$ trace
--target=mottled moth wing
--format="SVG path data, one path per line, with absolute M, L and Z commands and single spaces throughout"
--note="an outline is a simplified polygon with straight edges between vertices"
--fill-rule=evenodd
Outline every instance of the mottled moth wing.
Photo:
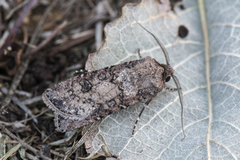
M 163 89 L 165 81 L 163 78 L 164 69 L 156 60 L 149 57 L 146 57 L 139 60 L 132 61 L 86 73 L 74 77 L 55 85 L 51 88 L 47 89 L 43 94 L 43 99 L 46 105 L 54 111 L 55 111 L 55 125 L 59 131 L 66 131 L 75 129 L 105 117 L 110 114 L 119 110 L 120 109 L 125 108 L 138 102 L 145 102 L 150 101 Z

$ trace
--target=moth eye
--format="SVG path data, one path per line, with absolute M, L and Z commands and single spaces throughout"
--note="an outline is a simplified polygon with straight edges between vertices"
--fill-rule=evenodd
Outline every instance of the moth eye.
M 171 78 L 172 77 L 168 76 L 165 81 L 166 82 L 168 82 Z

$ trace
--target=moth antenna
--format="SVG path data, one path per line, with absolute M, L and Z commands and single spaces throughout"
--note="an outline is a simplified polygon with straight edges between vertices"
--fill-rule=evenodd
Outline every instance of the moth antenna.
M 164 54 L 166 60 L 166 64 L 169 65 L 169 61 L 170 62 L 168 53 L 163 45 L 157 38 L 157 37 L 145 28 L 133 17 L 138 24 L 146 31 L 151 35 L 152 35 L 154 39 L 155 39 L 162 50 Z
M 176 76 L 172 75 L 171 75 L 174 81 L 174 82 L 176 85 L 178 93 L 181 106 L 181 119 L 182 131 L 184 136 L 182 140 L 184 140 L 186 136 L 184 131 L 183 122 L 183 97 L 182 99 L 183 95 L 182 97 L 182 91 L 179 81 Z

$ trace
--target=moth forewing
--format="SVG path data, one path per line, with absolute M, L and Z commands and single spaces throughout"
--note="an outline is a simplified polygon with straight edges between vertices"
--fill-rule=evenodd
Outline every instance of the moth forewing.
M 47 106 L 55 112 L 55 124 L 59 131 L 64 131 L 71 130 L 78 128 L 87 124 L 103 118 L 110 114 L 119 110 L 125 108 L 138 102 L 149 102 L 163 89 L 165 81 L 163 81 L 164 69 L 154 58 L 146 57 L 139 60 L 132 61 L 117 65 L 97 70 L 98 71 L 88 72 L 54 85 L 52 88 L 47 89 L 43 95 L 43 99 Z

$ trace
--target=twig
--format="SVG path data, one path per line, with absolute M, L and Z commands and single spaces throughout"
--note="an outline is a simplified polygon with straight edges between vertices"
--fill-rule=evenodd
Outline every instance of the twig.
M 94 3 L 90 0 L 88 0 L 86 1 L 91 8 L 95 8 L 95 7 Z
M 107 10 L 109 14 L 112 19 L 115 19 L 117 14 L 116 15 L 116 11 L 115 13 L 113 9 L 111 6 L 112 5 L 110 5 L 108 0 L 104 0 L 106 1 L 103 1 L 106 9 L 107 9 Z
M 0 38 L 1 38 L 0 41 L 0 50 L 4 44 L 6 41 L 6 40 L 8 37 L 10 33 L 10 31 L 8 31 L 12 29 L 14 24 L 13 21 L 10 21 L 7 27 L 8 29 L 9 27 L 9 30 L 4 30 L 4 31 Z
M 95 26 L 95 31 L 96 29 L 95 35 L 96 49 L 100 48 L 101 44 L 102 46 L 103 31 L 103 21 L 98 21 Z M 106 13 L 106 9 L 104 5 L 104 1 L 103 3 L 102 1 L 97 4 L 97 9 L 96 14 L 99 15 L 105 15 Z
M 55 151 L 55 150 L 50 149 L 50 153 L 51 153 L 60 157 L 63 157 L 64 159 L 65 155 Z
M 74 130 L 70 132 L 69 133 L 67 137 L 63 139 L 60 139 L 56 141 L 49 143 L 50 146 L 58 146 L 63 144 L 68 143 L 75 137 L 79 135 L 81 131 L 80 129 L 76 129 L 78 130 Z
M 23 52 L 24 49 L 22 48 L 21 47 L 17 53 L 17 55 L 15 59 L 15 63 L 16 63 L 15 67 L 18 67 L 20 65 L 21 61 L 21 56 Z M 24 35 L 23 38 L 23 43 L 26 44 L 27 44 L 28 40 L 28 32 L 26 27 L 22 26 L 21 29 L 22 27 L 23 35 Z
M 84 23 L 84 28 L 89 28 L 90 26 L 98 21 L 104 21 L 108 20 L 109 21 L 111 17 L 110 17 L 106 15 L 96 15 L 96 16 L 89 18 L 89 20 Z
M 1 124 L 0 125 L 0 129 L 6 134 L 13 139 L 17 141 L 23 146 L 34 153 L 36 155 L 41 157 L 42 158 L 49 160 L 51 160 L 51 158 L 47 157 L 44 155 L 39 151 L 29 145 L 23 141 L 19 138 L 17 137 L 6 128 Z
M 7 15 L 5 19 L 8 20 L 9 20 L 10 17 L 18 10 L 29 2 L 29 0 L 25 0 L 27 1 L 24 1 L 11 10 L 8 15 Z
M 38 160 L 40 159 L 26 152 L 25 154 L 26 156 L 27 157 L 32 160 Z
M 67 72 L 74 70 L 77 70 L 81 68 L 82 66 L 83 68 L 82 64 L 78 63 L 80 64 L 71 65 L 73 66 L 67 67 L 63 70 Z
M 84 41 L 85 41 L 93 37 L 94 36 L 94 32 L 96 31 L 91 30 L 88 34 L 81 37 L 65 43 L 65 44 L 62 45 L 57 47 L 53 48 L 51 53 L 50 54 L 51 56 L 58 52 L 63 51 L 71 47 L 83 42 Z M 86 32 L 88 32 L 87 30 Z
M 32 97 L 32 93 L 25 91 L 21 90 L 17 90 L 16 89 L 15 94 L 22 96 L 28 97 L 28 98 Z
M 74 2 L 75 4 L 76 0 L 70 0 L 65 2 L 67 2 L 67 3 L 65 8 L 62 14 L 62 16 L 67 17 L 69 14 L 70 13 L 72 12 L 72 6 L 74 6 Z
M 67 160 L 68 158 L 71 154 L 71 152 L 70 152 L 66 153 L 66 154 L 64 158 L 64 160 Z M 74 147 L 76 143 L 76 142 L 75 140 L 70 150 L 73 150 Z
M 11 78 L 4 75 L 0 75 L 0 79 L 5 80 L 9 80 L 7 81 L 11 80 Z
M 30 105 L 37 102 L 42 101 L 42 96 L 40 95 L 41 96 L 36 96 L 30 99 L 27 99 L 23 101 L 20 102 L 25 105 Z
M 2 6 L 5 10 L 9 10 L 10 6 L 8 4 L 5 0 L 1 0 L 0 2 L 0 6 Z

